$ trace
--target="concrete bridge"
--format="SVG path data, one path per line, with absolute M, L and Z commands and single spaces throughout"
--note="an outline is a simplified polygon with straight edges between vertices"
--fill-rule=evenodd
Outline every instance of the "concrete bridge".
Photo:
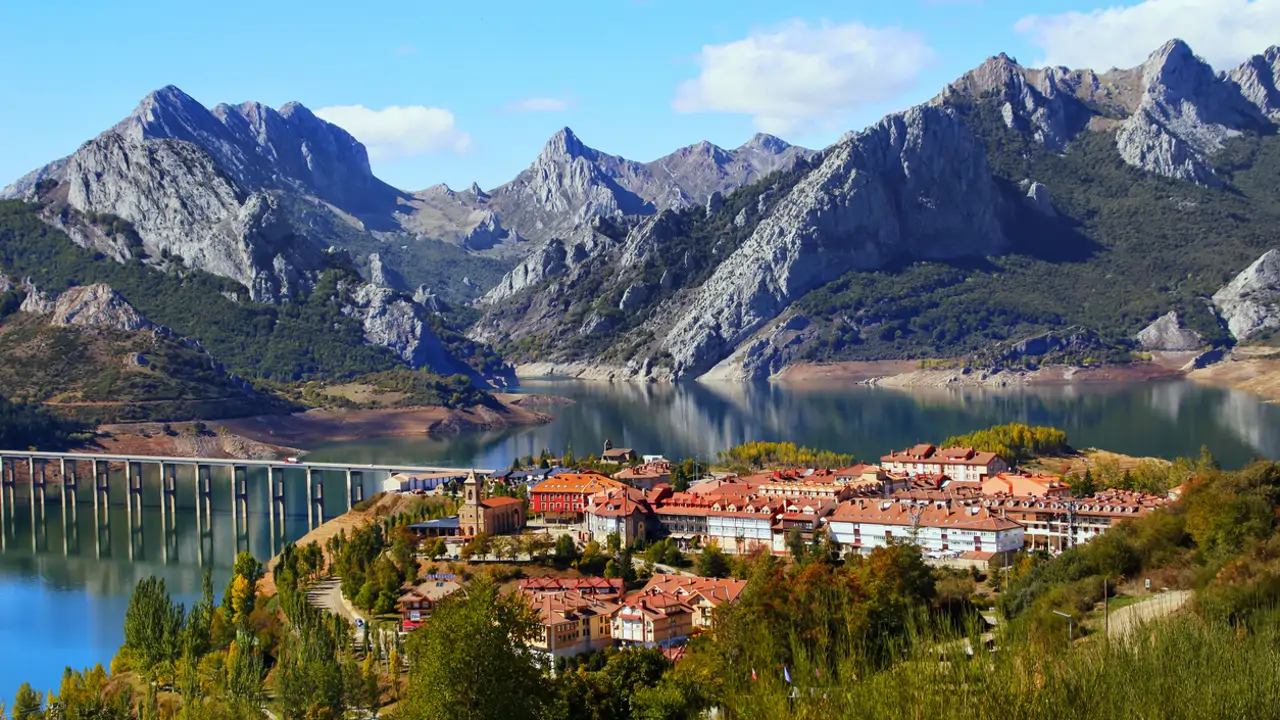
M 88 478 L 95 518 L 108 522 L 112 469 L 123 469 L 128 522 L 131 529 L 141 522 L 143 502 L 143 468 L 149 466 L 158 469 L 161 523 L 167 530 L 177 517 L 178 467 L 190 468 L 194 493 L 196 524 L 202 533 L 211 524 L 214 468 L 229 476 L 232 526 L 239 536 L 242 520 L 247 534 L 250 469 L 265 470 L 271 537 L 275 539 L 277 526 L 284 532 L 286 487 L 295 488 L 302 483 L 306 497 L 308 529 L 324 523 L 324 473 L 337 473 L 345 478 L 345 509 L 364 499 L 365 475 L 375 475 L 456 473 L 463 476 L 473 469 L 406 465 L 302 462 L 236 459 L 0 450 L 0 512 L 12 515 L 17 501 L 15 490 L 20 483 L 30 486 L 31 512 L 45 505 L 47 488 L 58 485 L 64 517 L 69 508 L 74 515 L 84 480 Z M 474 469 L 478 475 L 493 474 L 491 469 Z

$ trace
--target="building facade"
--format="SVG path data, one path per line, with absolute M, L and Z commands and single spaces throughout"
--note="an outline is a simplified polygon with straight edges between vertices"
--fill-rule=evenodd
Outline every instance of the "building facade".
M 945 448 L 941 450 L 930 444 L 920 444 L 902 451 L 895 451 L 881 457 L 881 468 L 890 473 L 911 475 L 946 475 L 955 480 L 977 482 L 1009 469 L 1009 464 L 1002 458 L 994 453 L 977 451 L 972 448 Z
M 999 515 L 978 502 L 967 504 L 942 501 L 925 503 L 888 500 L 860 499 L 842 503 L 834 512 L 826 525 L 832 537 L 845 552 L 866 554 L 877 548 L 904 542 L 917 544 L 925 554 L 934 557 L 958 557 L 966 555 L 978 559 L 988 559 L 994 555 L 1019 551 L 1025 544 L 1025 528 L 1019 523 Z
M 459 507 L 458 518 L 459 534 L 470 537 L 483 533 L 498 535 L 503 534 L 519 533 L 525 526 L 525 509 L 523 500 L 510 497 L 483 497 L 483 488 L 481 482 L 472 471 L 463 484 L 463 504 Z

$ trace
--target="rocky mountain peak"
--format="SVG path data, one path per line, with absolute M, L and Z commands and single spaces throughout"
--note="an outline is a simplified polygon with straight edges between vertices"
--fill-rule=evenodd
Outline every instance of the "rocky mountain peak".
M 593 160 L 597 152 L 583 143 L 570 128 L 564 127 L 553 135 L 546 143 L 540 155 L 539 160 L 548 161 L 566 158 L 584 158 L 588 160 Z
M 490 197 L 474 180 L 468 189 L 468 192 L 480 199 L 487 199 Z
M 737 149 L 742 150 L 750 150 L 755 149 L 777 154 L 782 153 L 794 146 L 773 135 L 765 133 L 758 133 Z
M 1280 123 L 1280 46 L 1272 46 L 1263 53 L 1251 57 L 1228 74 L 1229 80 L 1237 86 L 1244 97 L 1255 106 L 1273 123 Z

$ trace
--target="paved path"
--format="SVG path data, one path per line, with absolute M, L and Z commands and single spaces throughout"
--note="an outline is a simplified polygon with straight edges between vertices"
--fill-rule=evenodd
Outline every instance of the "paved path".
M 354 629 L 354 642 L 362 643 L 364 631 L 362 618 L 355 614 L 350 606 L 343 598 L 341 594 L 339 578 L 331 578 L 316 583 L 307 592 L 308 602 L 314 606 L 327 612 L 338 615 L 347 619 Z M 361 623 L 356 622 L 361 619 Z
M 1192 597 L 1191 591 L 1170 591 L 1157 594 L 1148 599 L 1122 608 L 1112 613 L 1110 619 L 1109 636 L 1113 638 L 1123 638 L 1148 621 L 1169 615 L 1183 607 Z

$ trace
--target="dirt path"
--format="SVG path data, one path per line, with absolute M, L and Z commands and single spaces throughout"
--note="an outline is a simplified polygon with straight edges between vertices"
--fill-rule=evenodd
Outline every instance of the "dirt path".
M 1182 608 L 1192 597 L 1191 591 L 1171 591 L 1158 594 L 1146 600 L 1121 608 L 1110 615 L 1109 638 L 1124 638 L 1149 621 L 1170 615 Z

